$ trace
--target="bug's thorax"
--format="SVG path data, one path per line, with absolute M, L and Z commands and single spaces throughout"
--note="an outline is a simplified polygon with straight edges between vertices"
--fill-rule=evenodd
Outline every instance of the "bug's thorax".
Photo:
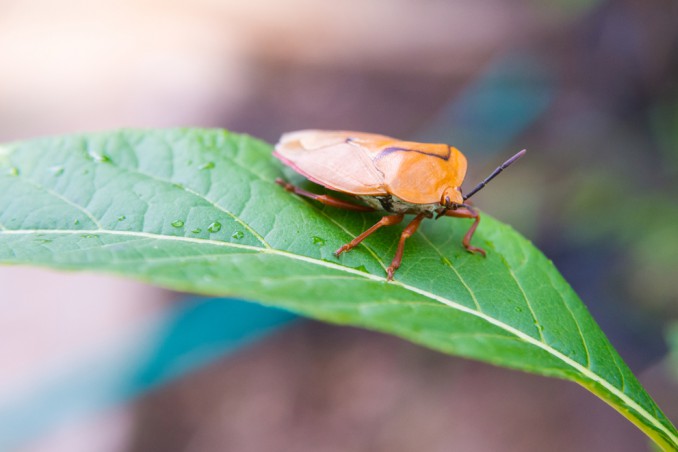
M 439 211 L 442 207 L 440 203 L 420 204 L 411 203 L 403 200 L 394 195 L 387 195 L 383 196 L 359 196 L 360 199 L 367 205 L 377 210 L 385 211 L 390 213 L 399 214 L 417 214 L 425 212 L 433 214 Z

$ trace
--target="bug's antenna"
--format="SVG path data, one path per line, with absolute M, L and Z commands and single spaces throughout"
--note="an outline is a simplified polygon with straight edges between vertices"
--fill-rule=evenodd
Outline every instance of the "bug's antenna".
M 471 197 L 479 191 L 484 187 L 495 177 L 505 169 L 513 163 L 525 155 L 527 149 L 523 149 L 510 158 L 500 166 L 494 170 L 491 174 L 467 194 L 463 196 L 463 200 L 465 201 Z

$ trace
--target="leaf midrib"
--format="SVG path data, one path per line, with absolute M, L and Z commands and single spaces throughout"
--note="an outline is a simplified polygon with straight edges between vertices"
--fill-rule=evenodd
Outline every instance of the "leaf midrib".
M 479 318 L 493 325 L 498 327 L 524 341 L 545 351 L 588 378 L 592 382 L 598 383 L 621 400 L 630 408 L 634 410 L 655 428 L 664 433 L 676 443 L 678 438 L 654 417 L 632 399 L 601 376 L 547 344 L 532 337 L 515 328 L 496 319 L 482 312 L 477 311 L 435 294 L 401 282 L 396 280 L 387 282 L 386 278 L 337 264 L 281 250 L 207 239 L 165 235 L 144 232 L 130 231 L 120 231 L 101 229 L 83 230 L 51 230 L 47 229 L 13 230 L 0 230 L 0 235 L 59 234 L 104 234 L 160 240 L 169 240 L 192 243 L 203 245 L 207 244 L 253 251 L 261 253 L 277 255 L 352 274 L 378 282 L 393 284 L 457 310 Z M 465 284 L 464 280 L 460 275 L 460 280 Z

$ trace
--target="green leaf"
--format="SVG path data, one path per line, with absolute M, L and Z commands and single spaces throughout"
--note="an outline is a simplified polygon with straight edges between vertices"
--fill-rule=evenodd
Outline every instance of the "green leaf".
M 0 263 L 40 265 L 69 270 L 93 270 L 128 276 L 177 290 L 212 295 L 232 295 L 288 309 L 318 319 L 391 333 L 438 350 L 529 372 L 571 380 L 581 384 L 623 414 L 664 449 L 678 448 L 677 432 L 634 377 L 576 295 L 553 266 L 533 245 L 507 226 L 485 215 L 473 242 L 489 251 L 486 258 L 465 252 L 460 241 L 470 221 L 451 218 L 425 222 L 407 244 L 403 265 L 392 283 L 385 282 L 385 269 L 395 250 L 401 227 L 387 228 L 368 238 L 363 245 L 336 259 L 332 252 L 378 220 L 378 215 L 342 211 L 291 195 L 273 182 L 279 176 L 300 184 L 302 180 L 271 157 L 271 146 L 251 138 L 221 130 L 131 131 L 37 140 L 0 147 Z

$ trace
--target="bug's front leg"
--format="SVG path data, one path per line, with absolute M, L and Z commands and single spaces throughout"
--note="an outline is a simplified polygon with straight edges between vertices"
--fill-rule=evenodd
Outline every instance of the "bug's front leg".
M 444 214 L 447 216 L 462 218 L 471 218 L 475 220 L 465 235 L 462 241 L 465 248 L 470 252 L 477 252 L 486 257 L 486 253 L 482 248 L 475 247 L 470 244 L 473 235 L 480 221 L 480 215 L 476 210 L 469 206 L 453 210 L 449 210 Z

